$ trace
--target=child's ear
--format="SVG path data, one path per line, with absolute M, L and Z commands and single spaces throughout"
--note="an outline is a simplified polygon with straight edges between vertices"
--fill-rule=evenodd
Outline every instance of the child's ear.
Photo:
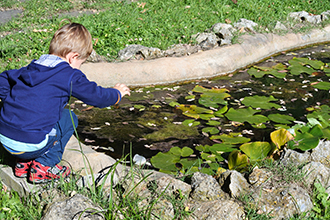
M 68 62 L 69 62 L 70 65 L 74 59 L 78 59 L 79 55 L 79 53 L 75 52 L 69 52 L 71 53 L 67 54 L 67 58 L 66 56 Z

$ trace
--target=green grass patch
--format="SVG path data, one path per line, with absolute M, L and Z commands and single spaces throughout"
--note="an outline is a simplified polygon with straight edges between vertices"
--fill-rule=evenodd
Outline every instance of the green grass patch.
M 238 1 L 236 5 L 232 0 L 207 0 L 203 1 L 193 0 L 180 1 L 176 0 L 166 1 L 148 0 L 141 2 L 132 2 L 132 3 L 102 0 L 96 1 L 88 0 L 84 1 L 48 0 L 30 0 L 22 2 L 5 0 L 0 3 L 1 8 L 14 8 L 19 7 L 23 9 L 23 13 L 11 21 L 0 26 L 0 35 L 5 36 L 0 39 L 0 71 L 23 66 L 33 59 L 37 59 L 42 53 L 47 53 L 50 39 L 64 17 L 83 24 L 90 30 L 95 42 L 95 50 L 110 61 L 116 59 L 118 51 L 130 44 L 140 44 L 145 46 L 166 49 L 173 44 L 184 43 L 194 43 L 190 36 L 199 32 L 203 32 L 216 23 L 235 22 L 242 18 L 248 19 L 258 23 L 261 30 L 271 29 L 277 21 L 285 21 L 289 12 L 300 11 L 305 11 L 315 14 L 319 14 L 330 9 L 330 5 L 324 0 L 317 1 L 297 0 L 285 1 L 275 0 L 271 2 L 263 0 L 254 0 Z M 94 13 L 76 17 L 67 13 L 75 11 L 87 11 Z

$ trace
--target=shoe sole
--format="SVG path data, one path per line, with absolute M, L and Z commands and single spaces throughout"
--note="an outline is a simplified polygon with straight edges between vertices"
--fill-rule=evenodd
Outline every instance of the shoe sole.
M 30 180 L 28 181 L 35 184 L 46 183 L 53 181 L 57 181 L 61 179 L 61 178 L 62 177 L 58 178 L 42 179 L 35 179 L 33 180 L 31 176 L 28 180 Z M 62 178 L 65 179 L 69 177 L 71 173 L 70 171 L 67 176 L 63 177 Z

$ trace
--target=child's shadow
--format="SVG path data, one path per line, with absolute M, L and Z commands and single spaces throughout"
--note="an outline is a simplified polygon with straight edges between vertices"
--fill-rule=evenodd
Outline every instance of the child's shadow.
M 2 165 L 11 166 L 9 167 L 14 167 L 16 163 L 16 158 L 7 151 L 5 149 L 0 142 L 0 164 Z
M 14 167 L 16 163 L 16 158 L 12 155 L 6 150 L 4 148 L 0 142 L 0 165 L 4 165 L 12 167 Z M 1 100 L 0 103 L 0 111 L 2 107 L 3 106 L 3 102 Z

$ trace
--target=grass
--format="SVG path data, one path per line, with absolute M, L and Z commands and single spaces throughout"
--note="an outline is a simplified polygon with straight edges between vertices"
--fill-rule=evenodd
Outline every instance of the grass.
M 115 61 L 118 51 L 125 48 L 129 44 L 139 44 L 150 47 L 156 47 L 164 50 L 172 45 L 181 43 L 193 45 L 194 41 L 191 36 L 199 32 L 203 32 L 214 24 L 219 22 L 223 23 L 228 22 L 234 23 L 243 17 L 258 23 L 261 31 L 271 30 L 275 25 L 276 21 L 286 21 L 287 15 L 291 12 L 304 10 L 314 14 L 319 14 L 330 9 L 330 5 L 324 0 L 315 1 L 299 0 L 284 1 L 280 0 L 267 1 L 263 0 L 238 0 L 236 4 L 231 0 L 187 0 L 183 1 L 175 0 L 167 1 L 149 0 L 131 3 L 105 0 L 94 1 L 90 0 L 81 1 L 77 0 L 68 1 L 64 0 L 29 0 L 24 2 L 5 0 L 0 3 L 0 8 L 24 8 L 22 15 L 5 24 L 0 26 L 0 35 L 4 35 L 0 40 L 0 71 L 20 67 L 37 58 L 43 53 L 47 53 L 50 39 L 64 17 L 83 24 L 89 29 L 94 39 L 94 47 L 97 53 L 105 57 L 110 61 Z M 65 14 L 77 10 L 82 10 L 94 12 L 76 18 Z

